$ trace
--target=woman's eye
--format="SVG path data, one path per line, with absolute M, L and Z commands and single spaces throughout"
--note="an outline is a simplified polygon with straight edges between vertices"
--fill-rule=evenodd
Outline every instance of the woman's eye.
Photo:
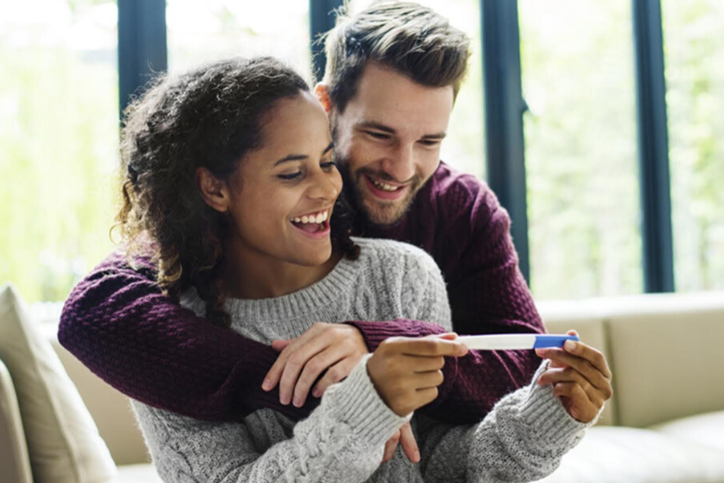
M 282 174 L 276 176 L 279 178 L 285 180 L 293 180 L 301 176 L 302 175 L 301 171 L 297 172 L 288 174 Z
M 337 164 L 333 161 L 328 161 L 330 162 L 324 162 L 319 165 L 325 170 L 331 170 L 332 168 L 336 168 Z

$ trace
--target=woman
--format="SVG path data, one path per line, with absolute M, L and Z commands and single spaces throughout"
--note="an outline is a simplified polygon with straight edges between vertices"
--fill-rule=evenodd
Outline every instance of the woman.
M 345 229 L 340 177 L 333 160 L 333 149 L 325 113 L 299 75 L 271 58 L 220 62 L 157 84 L 131 108 L 124 131 L 123 156 L 127 174 L 120 220 L 129 247 L 154 252 L 159 264 L 159 283 L 183 305 L 217 323 L 263 343 L 300 336 L 318 320 L 391 320 L 402 317 L 433 321 L 450 329 L 450 314 L 444 283 L 432 259 L 419 249 L 391 241 L 350 239 Z M 164 481 L 372 481 L 535 480 L 555 469 L 561 456 L 579 440 L 601 406 L 581 422 L 572 418 L 556 398 L 550 385 L 532 384 L 504 398 L 481 424 L 466 426 L 449 426 L 412 413 L 436 397 L 443 357 L 425 357 L 433 346 L 448 345 L 450 355 L 462 355 L 461 345 L 453 341 L 398 338 L 384 342 L 372 355 L 365 356 L 345 380 L 329 388 L 309 418 L 296 424 L 273 409 L 260 409 L 237 423 L 204 422 L 135 402 L 134 407 L 156 466 Z M 421 465 L 414 465 L 398 454 L 381 466 L 384 443 L 410 419 L 422 449 Z M 544 362 L 534 382 L 547 368 Z

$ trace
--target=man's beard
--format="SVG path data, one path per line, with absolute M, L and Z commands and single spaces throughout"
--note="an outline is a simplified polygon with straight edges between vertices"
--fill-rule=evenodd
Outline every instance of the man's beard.
M 408 192 L 404 199 L 386 203 L 373 199 L 371 193 L 368 197 L 366 202 L 362 185 L 365 183 L 364 176 L 366 174 L 383 181 L 395 181 L 386 173 L 363 168 L 351 173 L 347 158 L 336 156 L 336 161 L 343 178 L 344 190 L 347 200 L 354 210 L 356 218 L 367 226 L 390 226 L 399 222 L 407 212 L 412 204 L 414 197 L 424 183 L 418 175 L 414 176 L 408 188 Z

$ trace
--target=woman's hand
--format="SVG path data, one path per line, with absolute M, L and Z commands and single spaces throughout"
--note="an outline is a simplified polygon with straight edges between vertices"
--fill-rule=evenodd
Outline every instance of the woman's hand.
M 382 342 L 367 363 L 367 371 L 380 396 L 390 409 L 400 416 L 404 416 L 436 399 L 438 394 L 438 387 L 443 381 L 442 369 L 445 363 L 444 356 L 461 357 L 469 351 L 464 344 L 455 340 L 456 336 L 447 334 L 419 338 L 392 337 Z
M 566 341 L 563 349 L 539 349 L 535 351 L 540 357 L 550 359 L 549 368 L 538 379 L 539 385 L 553 384 L 554 395 L 560 399 L 567 412 L 575 419 L 584 423 L 592 422 L 606 401 L 612 397 L 613 393 L 611 382 L 612 375 L 605 358 L 601 352 L 581 342 Z M 576 331 L 569 331 L 568 335 L 577 335 Z
M 321 380 L 316 384 L 311 393 L 316 397 L 320 397 L 328 387 L 347 377 L 355 366 L 368 351 L 363 336 L 357 328 L 346 324 L 334 324 L 318 322 L 303 334 L 295 339 L 273 341 L 272 347 L 282 352 L 265 377 L 262 389 L 269 391 L 279 384 L 280 403 L 287 405 L 291 402 L 297 407 L 303 406 L 312 385 L 323 372 L 325 373 Z

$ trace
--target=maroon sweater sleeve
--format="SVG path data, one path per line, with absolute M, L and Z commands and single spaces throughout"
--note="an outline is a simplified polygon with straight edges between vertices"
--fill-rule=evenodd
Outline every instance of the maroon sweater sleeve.
M 231 330 L 219 328 L 163 295 L 153 279 L 154 272 L 148 267 L 137 269 L 129 267 L 123 254 L 115 253 L 108 257 L 75 287 L 65 304 L 61 317 L 58 335 L 60 343 L 99 377 L 124 394 L 147 404 L 203 420 L 236 420 L 261 407 L 274 409 L 296 420 L 306 417 L 320 402 L 311 396 L 303 408 L 280 405 L 278 391 L 265 392 L 261 388 L 262 379 L 279 355 L 270 347 L 247 338 Z M 356 324 L 367 340 L 380 340 L 391 335 L 412 337 L 442 332 L 440 326 L 414 321 L 405 321 L 395 325 L 377 322 Z M 457 378 L 455 364 L 447 364 L 446 380 L 450 385 Z M 440 411 L 438 419 L 454 423 L 458 419 Z M 481 418 L 480 411 L 475 411 L 464 420 L 471 423 Z

